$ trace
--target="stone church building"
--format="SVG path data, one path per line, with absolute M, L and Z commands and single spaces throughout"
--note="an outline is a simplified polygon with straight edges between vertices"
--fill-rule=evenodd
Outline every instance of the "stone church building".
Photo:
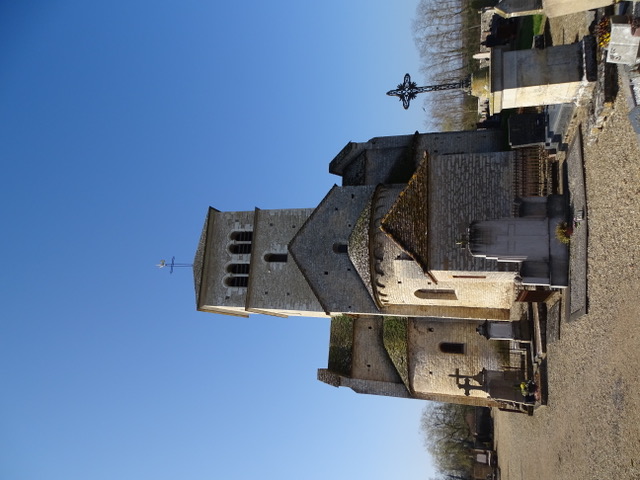
M 330 163 L 330 172 L 343 178 L 340 186 L 334 186 L 316 208 L 225 212 L 209 209 L 194 262 L 197 309 L 201 311 L 240 316 L 252 313 L 280 316 L 333 317 L 329 368 L 319 370 L 319 379 L 334 386 L 347 386 L 358 392 L 493 406 L 523 400 L 514 387 L 528 378 L 531 361 L 525 353 L 528 329 L 521 323 L 523 307 L 514 302 L 521 290 L 567 286 L 567 248 L 554 237 L 555 226 L 565 218 L 564 198 L 539 194 L 539 167 L 526 153 L 505 149 L 500 131 L 487 130 L 378 137 L 363 143 L 348 143 Z

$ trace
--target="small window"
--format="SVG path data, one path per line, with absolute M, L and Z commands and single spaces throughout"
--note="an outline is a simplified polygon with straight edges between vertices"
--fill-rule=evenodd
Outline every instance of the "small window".
M 235 254 L 247 254 L 251 253 L 251 243 L 238 243 L 240 244 L 235 244 L 229 245 L 229 249 L 230 253 Z
M 230 276 L 226 278 L 225 279 L 225 284 L 230 287 L 247 287 L 248 285 L 248 276 Z
M 455 290 L 451 289 L 419 289 L 414 292 L 415 296 L 421 299 L 434 300 L 457 300 L 457 296 Z
M 439 344 L 439 348 L 442 353 L 455 354 L 465 354 L 465 343 L 452 343 L 444 342 Z
M 234 274 L 248 274 L 249 272 L 249 264 L 229 264 L 227 267 L 227 272 Z
M 275 263 L 286 263 L 288 259 L 288 254 L 284 254 L 268 253 L 269 254 L 265 254 L 264 259 L 266 262 Z
M 237 241 L 240 242 L 251 242 L 252 240 L 252 236 L 253 232 L 251 231 L 233 231 L 230 236 L 231 240 Z
M 332 248 L 334 253 L 343 254 L 349 253 L 348 252 L 348 248 L 347 244 L 341 243 L 335 242 L 337 243 L 334 243 Z

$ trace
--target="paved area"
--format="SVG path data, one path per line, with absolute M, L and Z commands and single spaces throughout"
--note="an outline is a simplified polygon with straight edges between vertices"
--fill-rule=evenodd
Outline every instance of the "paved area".
M 588 313 L 572 321 L 551 321 L 562 309 L 562 303 L 550 305 L 547 326 L 548 405 L 538 408 L 532 416 L 495 411 L 495 435 L 502 480 L 523 480 L 556 479 L 571 480 L 640 479 L 640 382 L 637 375 L 640 362 L 640 324 L 637 313 L 640 309 L 640 243 L 640 148 L 628 120 L 626 103 L 620 96 L 614 106 L 614 113 L 594 142 L 583 142 L 585 192 L 588 203 L 588 240 L 585 288 L 588 293 Z
M 640 381 L 637 376 L 640 363 L 640 239 L 640 146 L 629 120 L 629 105 L 625 99 L 623 78 L 609 116 L 598 125 L 588 119 L 594 109 L 585 104 L 576 118 L 567 143 L 571 146 L 566 157 L 568 180 L 574 183 L 582 178 L 583 192 L 570 183 L 570 203 L 576 212 L 583 206 L 587 224 L 578 227 L 572 241 L 571 276 L 572 291 L 549 306 L 547 328 L 548 405 L 538 408 L 532 416 L 495 411 L 495 435 L 502 480 L 561 479 L 565 480 L 640 479 Z M 550 32 L 556 44 L 580 38 L 593 20 L 593 13 L 553 19 Z

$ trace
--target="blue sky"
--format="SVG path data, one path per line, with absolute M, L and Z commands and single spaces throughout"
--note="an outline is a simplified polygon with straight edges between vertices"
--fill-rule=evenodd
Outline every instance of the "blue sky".
M 410 31 L 417 0 L 386 2 L 349 1 L 297 2 L 286 0 L 270 2 L 6 0 L 0 3 L 0 151 L 2 170 L 1 289 L 4 307 L 0 327 L 0 478 L 8 480 L 276 478 L 280 479 L 429 478 L 431 466 L 419 433 L 419 417 L 425 402 L 358 395 L 346 389 L 335 389 L 316 381 L 316 369 L 326 367 L 330 322 L 319 319 L 284 319 L 256 316 L 248 321 L 196 312 L 190 270 L 178 270 L 172 275 L 153 266 L 163 257 L 191 263 L 208 205 L 224 210 L 314 207 L 339 178 L 328 175 L 328 163 L 348 141 L 366 141 L 369 137 L 426 131 L 421 101 L 405 112 L 398 100 L 384 96 L 409 72 L 418 74 L 419 62 Z

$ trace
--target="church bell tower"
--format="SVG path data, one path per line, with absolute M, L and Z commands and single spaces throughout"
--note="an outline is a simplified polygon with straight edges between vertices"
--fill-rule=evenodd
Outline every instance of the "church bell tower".
M 197 308 L 201 311 L 246 317 L 251 313 L 256 313 L 284 317 L 293 315 L 326 317 L 326 315 L 288 250 L 289 243 L 313 211 L 312 209 L 264 210 L 229 212 L 221 212 L 213 208 L 209 208 L 194 261 L 194 274 Z

